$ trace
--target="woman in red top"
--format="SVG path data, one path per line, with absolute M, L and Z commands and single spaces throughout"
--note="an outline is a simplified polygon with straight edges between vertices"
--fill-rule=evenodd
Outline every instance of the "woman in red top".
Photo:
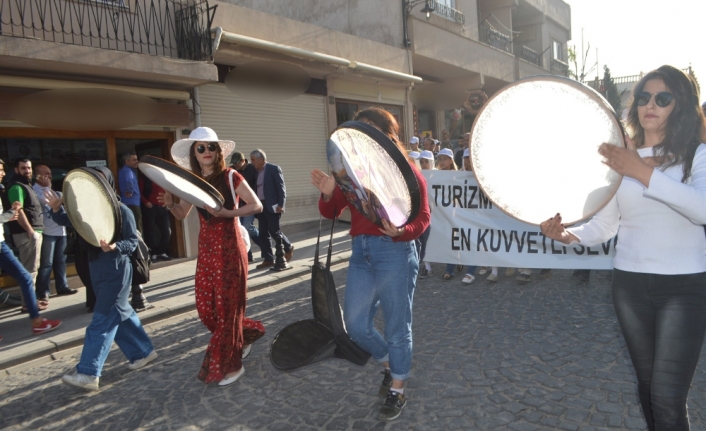
M 234 142 L 219 140 L 212 128 L 201 127 L 194 130 L 188 139 L 177 141 L 172 148 L 172 157 L 177 163 L 203 178 L 221 192 L 225 200 L 224 206 L 219 210 L 198 208 L 200 223 L 198 254 L 195 282 L 196 305 L 200 319 L 212 334 L 198 378 L 206 383 L 220 381 L 218 386 L 227 386 L 235 382 L 244 372 L 241 359 L 248 354 L 251 343 L 265 332 L 260 322 L 245 319 L 246 287 L 248 270 L 247 251 L 239 227 L 238 217 L 260 212 L 262 205 L 241 175 L 231 168 L 226 168 L 225 159 L 235 147 Z M 177 219 L 185 219 L 193 205 L 183 200 L 175 205 L 171 193 L 165 192 L 160 199 Z M 234 201 L 235 193 L 248 204 L 238 208 Z
M 379 414 L 380 420 L 391 420 L 397 418 L 405 404 L 404 385 L 410 373 L 412 354 L 412 309 L 413 297 L 419 266 L 419 261 L 415 241 L 429 225 L 430 216 L 425 179 L 410 160 L 420 191 L 420 208 L 417 217 L 401 228 L 393 225 L 386 220 L 382 220 L 383 228 L 373 223 L 350 204 L 332 177 L 319 170 L 311 171 L 312 182 L 322 193 L 319 202 L 320 213 L 327 218 L 336 218 L 348 205 L 351 215 L 352 253 L 348 267 L 344 306 L 344 318 L 348 334 L 359 346 L 370 353 L 384 368 L 384 378 L 379 393 L 385 400 Z M 391 113 L 379 108 L 368 108 L 356 114 L 355 120 L 373 125 L 395 142 L 402 153 L 407 154 L 398 139 L 399 126 Z M 373 319 L 379 307 L 382 307 L 385 324 L 384 337 L 375 329 Z

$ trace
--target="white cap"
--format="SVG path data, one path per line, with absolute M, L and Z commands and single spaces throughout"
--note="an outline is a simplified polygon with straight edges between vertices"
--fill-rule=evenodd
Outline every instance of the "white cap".
M 446 148 L 443 148 L 438 152 L 437 157 L 440 156 L 447 156 L 451 158 L 455 157 L 454 156 L 453 153 L 450 149 Z
M 432 152 L 427 150 L 420 152 L 420 159 L 424 159 L 431 160 L 433 163 L 434 159 L 434 156 Z
M 409 153 L 409 157 L 411 157 L 413 159 L 419 159 L 420 157 L 420 153 L 416 151 L 412 151 Z
M 464 150 L 463 155 L 464 159 L 465 157 L 469 157 L 470 156 L 470 152 L 468 148 L 467 148 L 465 149 Z
M 412 136 L 410 140 L 410 144 L 417 144 L 418 146 L 419 142 L 419 138 L 415 136 Z

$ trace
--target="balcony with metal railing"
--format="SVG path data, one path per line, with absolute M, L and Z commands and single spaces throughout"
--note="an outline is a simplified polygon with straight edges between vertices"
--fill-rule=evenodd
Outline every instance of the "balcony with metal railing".
M 540 53 L 524 45 L 520 45 L 516 44 L 515 55 L 524 60 L 537 66 L 542 67 Z
M 503 50 L 507 52 L 512 53 L 512 42 L 509 36 L 494 29 L 488 26 L 480 25 L 479 28 L 479 39 L 481 42 L 496 48 Z
M 569 69 L 568 64 L 558 59 L 554 58 L 551 60 L 550 71 L 553 74 L 564 76 L 568 76 Z
M 206 60 L 211 57 L 212 43 L 210 29 L 215 14 L 216 6 L 210 6 L 206 0 L 0 0 L 0 44 L 3 37 L 14 37 L 151 55 L 198 61 Z
M 429 4 L 432 9 L 434 9 L 434 13 L 454 21 L 460 24 L 465 24 L 465 14 L 451 7 L 444 4 L 439 3 L 435 1 L 431 0 Z

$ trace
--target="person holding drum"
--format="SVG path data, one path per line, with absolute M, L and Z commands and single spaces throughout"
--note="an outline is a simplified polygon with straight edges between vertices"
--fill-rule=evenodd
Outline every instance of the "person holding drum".
M 188 138 L 175 142 L 171 150 L 172 157 L 177 164 L 202 178 L 218 190 L 226 200 L 224 206 L 219 211 L 206 206 L 206 210 L 198 208 L 200 223 L 197 266 L 195 280 L 196 305 L 200 319 L 212 334 L 198 377 L 206 383 L 218 381 L 219 386 L 224 387 L 235 383 L 244 373 L 242 359 L 248 355 L 252 343 L 264 334 L 265 330 L 260 322 L 245 318 L 248 257 L 242 231 L 239 226 L 238 218 L 261 212 L 262 205 L 249 185 L 235 169 L 226 168 L 225 160 L 233 151 L 236 144 L 232 141 L 219 139 L 212 129 L 205 127 L 194 129 Z M 185 219 L 193 205 L 183 200 L 179 203 L 175 202 L 171 193 L 166 192 L 159 198 L 177 219 Z M 238 208 L 237 199 L 241 199 L 247 204 Z
M 334 179 L 320 170 L 311 171 L 311 181 L 322 193 L 319 202 L 319 210 L 325 218 L 337 218 L 347 206 L 351 213 L 352 253 L 348 269 L 344 307 L 345 326 L 350 336 L 356 344 L 369 353 L 384 366 L 384 378 L 378 394 L 385 399 L 379 415 L 380 420 L 391 420 L 398 417 L 406 403 L 404 385 L 410 374 L 412 354 L 412 304 L 419 264 L 415 241 L 429 225 L 430 214 L 426 191 L 426 180 L 414 166 L 412 170 L 420 189 L 420 207 L 416 217 L 400 228 L 383 219 L 382 228 L 365 217 L 346 197 Z M 394 142 L 400 152 L 406 156 L 404 145 L 398 139 L 399 127 L 393 115 L 381 108 L 368 108 L 357 113 L 354 119 L 375 126 Z M 381 305 L 385 324 L 385 338 L 375 329 L 373 319 Z M 406 162 L 412 165 L 412 161 L 405 157 Z
M 87 251 L 92 285 L 95 291 L 96 299 L 92 320 L 86 330 L 81 358 L 74 372 L 63 376 L 61 381 L 72 386 L 95 391 L 99 389 L 99 380 L 113 341 L 117 343 L 120 349 L 130 362 L 128 369 L 135 370 L 142 368 L 157 358 L 158 355 L 149 337 L 146 333 L 135 311 L 128 302 L 132 281 L 132 266 L 130 258 L 138 244 L 136 223 L 132 211 L 124 204 L 118 203 L 120 218 L 120 231 L 115 242 L 109 243 L 110 239 L 100 239 L 100 247 L 90 245 Z M 45 194 L 47 205 L 53 209 L 48 215 L 59 225 L 68 226 L 72 225 L 61 198 L 52 190 L 47 190 Z M 111 187 L 106 192 L 119 202 L 114 193 L 115 184 L 112 172 L 106 167 L 100 166 L 92 169 L 99 172 L 91 175 L 102 175 L 107 182 L 106 188 Z
M 628 116 L 628 127 L 634 138 L 625 138 L 627 148 L 604 144 L 598 149 L 606 165 L 624 176 L 615 197 L 587 223 L 579 227 L 566 229 L 559 214 L 543 222 L 540 227 L 545 236 L 566 244 L 597 245 L 619 234 L 620 240 L 616 248 L 612 281 L 613 305 L 637 375 L 639 398 L 649 430 L 689 430 L 686 401 L 706 332 L 706 240 L 703 227 L 706 222 L 706 155 L 704 115 L 700 107 L 698 86 L 682 71 L 670 66 L 662 66 L 644 76 L 635 86 Z

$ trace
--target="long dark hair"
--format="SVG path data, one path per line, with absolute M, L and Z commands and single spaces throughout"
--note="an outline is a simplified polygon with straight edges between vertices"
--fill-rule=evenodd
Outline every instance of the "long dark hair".
M 355 114 L 354 119 L 356 121 L 360 121 L 363 119 L 370 121 L 376 126 L 387 136 L 392 140 L 409 161 L 411 161 L 407 154 L 406 148 L 399 139 L 399 126 L 394 116 L 385 109 L 377 107 L 371 107 L 359 111 Z
M 217 189 L 220 190 L 224 182 L 224 172 L 226 169 L 225 161 L 221 147 L 218 142 L 213 142 L 216 146 L 216 156 L 213 167 L 213 172 L 209 175 L 204 177 L 200 166 L 195 154 L 195 149 L 199 141 L 194 141 L 191 146 L 189 156 L 191 169 L 196 175 L 200 176 Z
M 669 65 L 665 65 L 650 72 L 643 77 L 634 88 L 628 115 L 628 126 L 634 133 L 633 141 L 638 149 L 645 144 L 644 130 L 640 124 L 638 113 L 638 107 L 635 95 L 642 91 L 647 82 L 654 79 L 661 79 L 670 92 L 674 95 L 674 101 L 675 105 L 667 120 L 666 131 L 662 142 L 655 146 L 655 155 L 660 161 L 662 169 L 683 163 L 683 175 L 682 182 L 686 182 L 690 175 L 694 156 L 697 148 L 706 139 L 706 129 L 704 125 L 704 114 L 699 103 L 700 99 L 700 92 L 697 83 L 681 70 Z

